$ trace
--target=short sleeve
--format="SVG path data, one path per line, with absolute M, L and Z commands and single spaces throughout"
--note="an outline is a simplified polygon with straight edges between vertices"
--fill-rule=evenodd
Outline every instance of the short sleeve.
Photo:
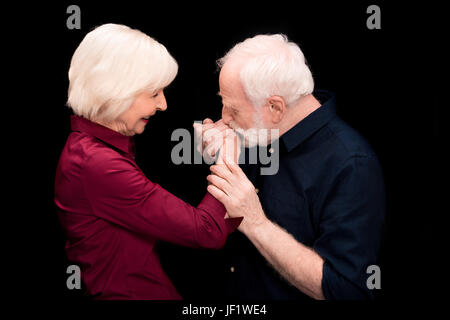
M 324 260 L 322 287 L 324 295 L 327 300 L 342 299 L 369 299 L 373 297 L 372 293 L 367 287 L 366 283 L 368 275 L 366 271 L 368 266 L 376 263 L 381 237 L 381 229 L 385 212 L 385 195 L 383 178 L 381 169 L 376 158 L 362 156 L 349 158 L 335 177 L 323 207 L 320 222 L 320 235 L 313 245 L 314 249 Z

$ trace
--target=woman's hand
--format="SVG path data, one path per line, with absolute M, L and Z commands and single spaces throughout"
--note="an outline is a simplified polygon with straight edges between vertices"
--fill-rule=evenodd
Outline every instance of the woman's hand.
M 202 124 L 194 123 L 194 128 L 196 135 L 196 150 L 201 153 L 203 157 L 208 163 L 212 163 L 218 152 L 219 156 L 217 162 L 223 163 L 223 156 L 225 155 L 229 157 L 230 161 L 233 161 L 237 163 L 240 153 L 240 141 L 239 139 L 232 129 L 221 120 L 214 123 L 211 119 L 207 118 L 203 122 Z
M 220 148 L 216 164 L 220 164 L 224 165 L 224 158 L 227 162 L 231 162 L 237 164 L 238 162 L 241 150 L 241 143 L 240 139 L 232 129 L 229 128 L 222 132 L 224 133 L 221 150 Z

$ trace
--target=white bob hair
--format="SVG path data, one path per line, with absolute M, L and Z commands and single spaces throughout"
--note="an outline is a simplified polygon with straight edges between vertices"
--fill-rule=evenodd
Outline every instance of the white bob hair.
M 118 116 L 129 108 L 138 94 L 144 92 L 154 93 L 170 84 L 174 79 L 178 71 L 178 64 L 162 44 L 140 31 L 123 25 L 113 24 L 105 24 L 98 27 L 86 35 L 74 53 L 71 62 L 69 72 L 69 85 L 67 105 L 73 109 L 74 113 L 87 119 L 107 122 L 114 121 Z
M 240 68 L 240 79 L 247 97 L 254 107 L 262 107 L 270 96 L 279 96 L 283 98 L 287 106 L 294 104 L 302 95 L 306 95 L 312 93 L 314 88 L 314 81 L 310 70 L 307 65 L 303 54 L 298 45 L 292 42 L 289 42 L 286 36 L 282 34 L 275 34 L 271 35 L 257 35 L 237 44 L 223 57 L 216 61 L 220 70 L 226 62 L 237 63 Z

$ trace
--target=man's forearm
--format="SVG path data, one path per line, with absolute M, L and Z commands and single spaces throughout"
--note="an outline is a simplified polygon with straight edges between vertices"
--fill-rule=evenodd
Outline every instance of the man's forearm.
M 316 299 L 324 299 L 321 283 L 322 284 L 323 260 L 316 252 L 300 243 L 285 230 L 273 223 L 266 218 L 262 224 L 246 226 L 242 232 L 248 237 L 259 251 L 278 272 L 297 288 L 309 296 Z

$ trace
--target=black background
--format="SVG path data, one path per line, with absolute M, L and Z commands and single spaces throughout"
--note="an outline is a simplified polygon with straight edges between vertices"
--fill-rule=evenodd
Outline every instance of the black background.
M 437 201 L 444 194 L 439 184 L 443 106 L 438 106 L 437 78 L 440 71 L 439 47 L 442 42 L 440 25 L 442 8 L 429 2 L 426 6 L 400 2 L 395 5 L 382 1 L 367 1 L 339 3 L 314 1 L 230 2 L 206 2 L 163 3 L 125 1 L 118 3 L 76 1 L 54 4 L 39 4 L 12 9 L 5 14 L 21 18 L 10 24 L 19 34 L 12 41 L 17 51 L 8 52 L 23 57 L 20 70 L 13 79 L 18 88 L 14 107 L 26 120 L 27 126 L 7 133 L 20 155 L 14 159 L 21 169 L 10 189 L 20 209 L 15 211 L 19 222 L 10 239 L 22 245 L 20 249 L 12 249 L 15 260 L 7 265 L 20 273 L 11 279 L 19 295 L 34 299 L 79 301 L 79 293 L 67 290 L 65 284 L 67 263 L 64 252 L 64 240 L 59 227 L 53 202 L 53 181 L 58 158 L 69 132 L 69 109 L 65 106 L 68 84 L 67 72 L 72 54 L 84 36 L 95 27 L 105 23 L 120 23 L 139 29 L 164 44 L 179 64 L 179 74 L 166 92 L 168 110 L 151 118 L 145 132 L 137 138 L 137 162 L 148 177 L 187 202 L 196 205 L 205 194 L 207 165 L 173 165 L 170 159 L 170 151 L 176 143 L 170 140 L 172 130 L 179 128 L 192 129 L 193 121 L 208 118 L 219 119 L 221 107 L 215 61 L 237 42 L 259 33 L 283 33 L 300 45 L 314 76 L 315 87 L 333 91 L 336 95 L 339 115 L 368 139 L 379 157 L 384 172 L 387 194 L 387 213 L 380 259 L 382 289 L 376 291 L 376 301 L 390 302 L 418 300 L 433 301 L 441 297 L 438 291 L 445 273 L 439 246 L 443 238 L 437 229 L 446 213 Z M 188 300 L 203 301 L 215 296 L 215 282 L 220 280 L 221 252 L 187 249 L 163 243 L 160 248 L 163 266 L 181 294 Z M 375 3 L 381 7 L 381 30 L 369 30 L 366 26 L 366 7 Z M 67 8 L 72 3 L 81 7 L 81 30 L 70 30 L 66 28 Z

